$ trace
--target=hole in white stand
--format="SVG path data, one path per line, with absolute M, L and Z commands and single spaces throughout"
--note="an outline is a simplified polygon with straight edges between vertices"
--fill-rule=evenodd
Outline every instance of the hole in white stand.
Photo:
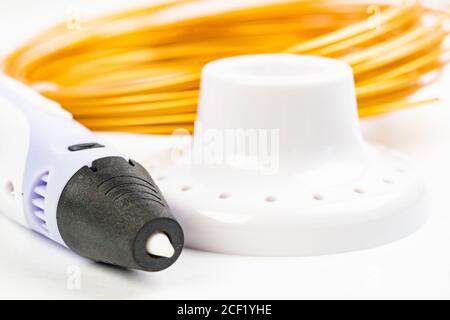
M 223 193 L 219 195 L 219 199 L 227 199 L 231 197 L 232 196 L 228 193 Z
M 392 180 L 388 179 L 383 179 L 383 182 L 386 184 L 393 184 L 394 182 Z
M 355 188 L 354 191 L 355 193 L 360 194 L 365 194 L 366 192 L 364 189 L 360 188 Z
M 277 200 L 278 199 L 274 196 L 267 196 L 265 199 L 266 202 L 276 202 Z
M 323 195 L 319 194 L 315 194 L 314 196 L 313 194 L 313 199 L 318 201 L 322 201 L 326 199 L 325 198 Z
M 190 190 L 193 188 L 190 186 L 185 186 L 181 188 L 181 191 L 185 192 Z

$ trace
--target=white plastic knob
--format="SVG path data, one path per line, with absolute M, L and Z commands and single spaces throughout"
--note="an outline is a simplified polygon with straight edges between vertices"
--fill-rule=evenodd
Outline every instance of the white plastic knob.
M 280 170 L 290 171 L 293 167 L 298 168 L 297 161 L 301 160 L 303 169 L 307 163 L 317 165 L 318 158 L 345 157 L 346 152 L 362 151 L 364 146 L 360 133 L 357 111 L 352 69 L 346 64 L 338 61 L 320 57 L 288 55 L 271 55 L 246 56 L 221 60 L 209 64 L 204 68 L 198 121 L 207 129 L 279 129 Z

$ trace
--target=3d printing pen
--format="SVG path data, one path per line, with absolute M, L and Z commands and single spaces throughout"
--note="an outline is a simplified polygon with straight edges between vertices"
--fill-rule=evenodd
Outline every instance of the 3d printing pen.
M 170 266 L 179 256 L 183 247 L 183 231 L 174 218 L 160 191 L 146 170 L 136 162 L 128 159 L 111 148 L 98 142 L 96 136 L 76 121 L 56 103 L 45 98 L 26 86 L 1 74 L 0 77 L 0 211 L 20 223 L 92 260 L 134 269 L 149 271 L 160 271 Z

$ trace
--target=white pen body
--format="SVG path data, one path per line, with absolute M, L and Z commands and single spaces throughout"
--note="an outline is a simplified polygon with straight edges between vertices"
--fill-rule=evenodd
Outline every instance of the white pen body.
M 38 232 L 63 245 L 65 244 L 59 232 L 57 221 L 57 209 L 60 196 L 67 183 L 79 169 L 102 157 L 121 156 L 116 151 L 103 144 L 99 143 L 98 138 L 87 129 L 72 118 L 71 114 L 65 111 L 56 103 L 43 97 L 26 86 L 5 76 L 0 75 L 0 206 L 0 212 L 19 223 Z M 91 146 L 70 151 L 70 146 Z

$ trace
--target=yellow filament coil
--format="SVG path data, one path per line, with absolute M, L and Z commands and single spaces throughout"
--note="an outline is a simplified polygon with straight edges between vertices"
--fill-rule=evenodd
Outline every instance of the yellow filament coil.
M 201 69 L 207 62 L 224 57 L 246 54 L 284 52 L 288 53 L 321 55 L 340 59 L 349 63 L 354 69 L 361 117 L 372 115 L 423 104 L 434 100 L 409 101 L 408 97 L 426 84 L 423 80 L 424 75 L 437 71 L 444 65 L 444 41 L 448 33 L 443 26 L 448 15 L 427 9 L 418 1 L 405 1 L 395 5 L 352 2 L 338 0 L 254 1 L 245 5 L 227 5 L 228 0 L 214 1 L 177 0 L 137 9 L 84 22 L 80 30 L 73 30 L 62 24 L 37 37 L 8 57 L 4 66 L 6 73 L 34 87 L 46 96 L 60 103 L 81 122 L 90 128 L 96 130 L 167 134 L 180 127 L 192 131 L 195 119 Z M 219 9 L 214 9 L 220 1 L 225 5 Z

